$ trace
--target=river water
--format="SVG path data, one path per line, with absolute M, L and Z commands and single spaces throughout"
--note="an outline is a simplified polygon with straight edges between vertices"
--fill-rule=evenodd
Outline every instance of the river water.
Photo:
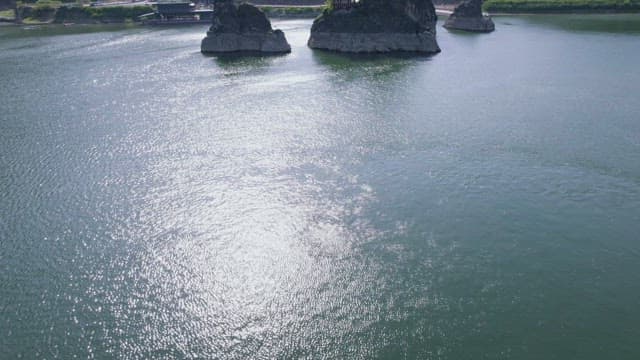
M 640 15 L 496 17 L 497 32 L 483 36 L 437 30 L 442 53 L 432 56 L 346 56 L 307 49 L 310 20 L 276 21 L 294 47 L 290 55 L 269 58 L 207 57 L 198 52 L 206 27 L 154 28 L 135 27 L 1 28 L 0 42 L 0 358 L 53 359 L 360 359 L 640 359 Z

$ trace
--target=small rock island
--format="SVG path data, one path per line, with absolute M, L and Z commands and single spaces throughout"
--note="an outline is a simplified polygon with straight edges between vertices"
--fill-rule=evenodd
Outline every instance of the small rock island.
M 495 30 L 495 26 L 491 18 L 483 14 L 482 9 L 482 0 L 467 0 L 457 6 L 447 20 L 444 25 L 445 28 L 475 32 L 491 32 Z
M 238 5 L 234 0 L 215 0 L 214 5 L 213 23 L 201 44 L 201 53 L 228 53 L 241 52 L 275 54 L 282 53 L 289 53 L 291 48 L 282 31 L 273 29 L 270 22 L 264 13 L 254 6 L 244 3 Z
M 342 52 L 365 53 L 405 51 L 409 52 L 432 53 L 441 52 L 436 40 L 436 24 L 437 18 L 433 3 L 429 0 L 330 0 L 328 8 L 313 22 L 308 47 Z

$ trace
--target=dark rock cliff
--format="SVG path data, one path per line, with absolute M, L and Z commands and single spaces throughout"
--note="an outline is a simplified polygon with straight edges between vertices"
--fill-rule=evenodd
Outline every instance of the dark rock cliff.
M 433 4 L 430 0 L 362 0 L 349 8 L 328 9 L 318 18 L 314 21 L 309 42 L 309 47 L 348 52 L 372 52 L 411 51 L 431 53 L 440 51 L 435 38 L 436 31 L 435 26 L 437 18 Z
M 475 32 L 490 32 L 495 30 L 495 25 L 489 16 L 485 16 L 482 11 L 482 0 L 467 0 L 458 5 L 454 10 L 453 14 L 448 18 L 444 25 L 445 28 L 468 31 Z
M 245 3 L 238 5 L 232 0 L 217 0 L 214 4 L 214 14 L 211 26 L 201 45 L 201 52 L 206 53 L 255 52 L 268 53 L 283 53 L 290 52 L 290 46 L 287 42 L 283 32 L 279 30 L 273 30 L 270 22 L 262 11 L 251 5 Z
M 0 0 L 0 11 L 10 9 L 14 9 L 15 7 L 15 1 L 13 0 Z
M 399 32 L 408 33 L 432 29 L 437 18 L 433 4 L 428 0 L 362 0 L 351 9 L 347 10 L 328 10 L 314 22 L 311 31 L 328 32 L 352 32 L 357 33 Z
M 219 1 L 215 3 L 215 14 L 213 18 L 213 23 L 209 32 L 218 33 L 228 33 L 269 32 L 273 30 L 269 21 L 263 13 L 257 8 L 248 4 L 241 4 L 237 7 L 230 1 Z

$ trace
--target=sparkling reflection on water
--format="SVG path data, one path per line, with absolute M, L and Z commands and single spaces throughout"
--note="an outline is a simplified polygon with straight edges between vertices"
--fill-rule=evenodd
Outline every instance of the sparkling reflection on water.
M 206 57 L 197 52 L 203 28 L 130 29 L 47 37 L 6 30 L 0 40 L 0 91 L 11 96 L 2 101 L 0 236 L 2 346 L 10 358 L 267 358 L 600 358 L 604 355 L 630 359 L 637 355 L 638 251 L 637 237 L 640 218 L 640 127 L 636 120 L 638 84 L 636 34 L 609 34 L 601 49 L 588 45 L 605 34 L 565 32 L 528 19 L 501 18 L 497 23 L 512 29 L 481 37 L 439 31 L 442 53 L 434 57 L 348 57 L 306 49 L 309 21 L 280 22 L 294 48 L 291 55 L 270 58 Z

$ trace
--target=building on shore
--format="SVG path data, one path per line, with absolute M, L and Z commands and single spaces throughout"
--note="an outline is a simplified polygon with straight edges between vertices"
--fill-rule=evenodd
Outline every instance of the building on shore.
M 356 5 L 358 2 L 358 0 L 332 0 L 333 2 L 333 8 L 336 9 L 349 9 Z
M 140 20 L 145 24 L 152 25 L 163 25 L 186 24 L 209 23 L 212 21 L 213 15 L 213 9 L 209 6 L 200 4 L 198 8 L 194 3 L 188 2 L 166 2 L 162 2 L 157 2 L 155 5 L 156 10 L 152 13 L 145 14 L 140 16 Z

